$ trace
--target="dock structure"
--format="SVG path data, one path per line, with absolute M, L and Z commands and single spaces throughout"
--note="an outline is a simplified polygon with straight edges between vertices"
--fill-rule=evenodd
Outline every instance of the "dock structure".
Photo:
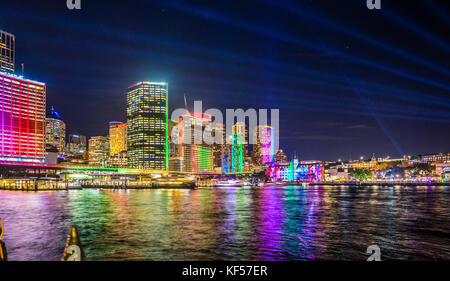
M 0 222 L 0 261 L 6 261 L 8 260 L 7 255 L 6 245 L 5 244 L 1 239 L 4 233 L 4 229 L 1 219 Z
M 119 168 L 85 167 L 81 167 L 50 165 L 18 164 L 0 163 L 0 189 L 6 190 L 29 191 L 56 190 L 64 190 L 86 188 L 138 189 L 151 188 L 195 188 L 195 183 L 198 176 L 212 176 L 217 175 L 212 173 L 205 173 L 196 175 L 184 172 L 174 172 L 162 170 L 139 169 Z

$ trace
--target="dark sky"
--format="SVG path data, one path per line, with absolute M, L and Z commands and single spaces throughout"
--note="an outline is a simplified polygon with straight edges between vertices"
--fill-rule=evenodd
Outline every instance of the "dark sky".
M 450 1 L 411 0 L 407 1 L 382 0 L 382 10 L 367 10 L 366 0 L 328 1 L 324 0 L 284 1 L 273 0 L 246 1 L 212 0 L 184 1 L 133 0 L 122 1 L 82 0 L 82 9 L 69 11 L 66 7 L 66 0 L 0 0 L 0 29 L 16 34 L 16 71 L 20 73 L 20 64 L 25 63 L 25 77 L 47 83 L 47 103 L 61 113 L 70 133 L 75 132 L 90 136 L 107 134 L 108 122 L 113 120 L 126 121 L 125 91 L 127 87 L 141 80 L 169 82 L 169 110 L 184 106 L 183 95 L 186 91 L 191 108 L 194 100 L 202 100 L 205 108 L 280 108 L 280 145 L 291 157 L 295 150 L 302 160 L 330 160 L 389 155 L 393 157 L 426 153 L 450 152 L 450 28 Z

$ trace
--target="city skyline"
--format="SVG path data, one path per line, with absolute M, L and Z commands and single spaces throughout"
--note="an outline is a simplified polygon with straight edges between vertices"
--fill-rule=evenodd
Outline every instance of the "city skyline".
M 181 14 L 188 22 L 187 26 L 196 26 L 204 21 L 212 24 L 204 30 L 208 34 L 220 30 L 238 36 L 240 41 L 245 34 L 257 38 L 256 42 L 270 37 L 273 41 L 264 48 L 274 48 L 265 55 L 255 44 L 250 44 L 256 52 L 251 54 L 232 43 L 222 48 L 217 47 L 217 38 L 210 42 L 215 46 L 208 47 L 193 34 L 182 40 L 179 33 L 174 31 L 162 35 L 160 29 L 145 30 L 138 28 L 134 35 L 119 35 L 114 29 L 121 30 L 126 28 L 115 26 L 107 20 L 100 26 L 89 12 L 95 7 L 88 4 L 79 12 L 60 11 L 72 20 L 66 21 L 54 16 L 45 19 L 32 15 L 18 1 L 16 5 L 5 5 L 5 22 L 1 29 L 15 35 L 16 47 L 16 66 L 25 63 L 25 77 L 47 82 L 48 105 L 55 105 L 65 118 L 68 133 L 78 132 L 87 136 L 107 135 L 109 121 L 116 120 L 126 122 L 124 89 L 138 80 L 164 81 L 171 85 L 169 100 L 169 111 L 183 107 L 183 93 L 187 92 L 188 101 L 201 100 L 210 107 L 225 108 L 265 108 L 275 106 L 280 109 L 280 146 L 291 159 L 295 152 L 301 159 L 328 160 L 369 158 L 374 152 L 377 157 L 411 155 L 448 152 L 448 110 L 449 100 L 446 96 L 445 68 L 429 53 L 405 59 L 405 49 L 392 55 L 393 45 L 397 51 L 405 43 L 394 40 L 383 45 L 371 44 L 368 52 L 378 58 L 391 58 L 393 63 L 386 71 L 370 68 L 366 63 L 355 64 L 355 58 L 344 58 L 333 54 L 340 50 L 333 44 L 328 45 L 329 53 L 299 46 L 299 39 L 311 43 L 313 38 L 304 34 L 283 39 L 282 32 L 274 34 L 240 23 L 248 8 L 246 4 L 241 13 L 230 8 L 222 12 L 214 6 L 201 8 L 215 12 L 216 18 L 206 18 L 198 14 L 199 7 L 192 5 L 163 4 L 156 1 L 140 1 L 141 6 L 157 8 L 150 12 L 160 19 L 171 18 Z M 83 47 L 73 42 L 56 52 L 43 52 L 38 49 L 47 46 L 50 50 L 61 46 L 63 35 L 55 31 L 45 34 L 42 27 L 56 23 L 76 37 L 81 31 L 91 38 L 99 38 Z M 350 11 L 359 11 L 360 17 L 368 16 L 367 27 L 371 27 L 376 38 L 390 35 L 377 16 L 359 5 L 341 4 Z M 372 64 L 376 63 L 375 58 L 361 53 L 364 40 L 354 34 L 358 27 L 347 24 L 344 32 L 355 44 L 345 43 L 344 50 L 349 50 Z M 445 58 L 446 54 L 441 51 L 448 45 L 443 41 L 430 40 L 411 46 L 408 54 L 417 52 L 420 46 L 426 46 Z M 77 61 L 71 60 L 67 75 L 55 72 L 57 66 L 69 61 L 70 56 L 100 56 L 89 65 L 84 57 Z M 235 63 L 244 63 L 240 75 L 247 76 L 269 73 L 268 79 L 251 79 L 246 81 L 229 73 L 236 70 Z M 130 53 L 116 63 L 123 66 L 118 68 L 103 60 L 119 52 L 126 47 Z M 37 43 L 38 54 L 27 49 L 34 30 L 48 40 Z M 395 22 L 395 16 L 404 18 L 409 12 L 389 3 L 396 15 L 382 15 Z M 27 16 L 25 23 L 18 23 L 7 13 L 14 9 Z M 344 18 L 314 17 L 310 20 L 318 25 L 331 21 L 338 22 Z M 50 3 L 37 7 L 43 15 L 59 7 Z M 278 5 L 279 10 L 288 17 L 285 22 L 295 22 L 298 18 Z M 298 52 L 291 64 L 280 57 L 293 51 Z M 187 70 L 195 61 L 204 62 L 205 68 L 194 67 L 193 71 Z M 351 80 L 323 76 L 325 68 L 333 76 L 347 77 Z M 106 54 L 101 56 L 92 46 L 103 46 Z M 201 50 L 214 60 L 210 61 L 198 57 Z M 273 6 L 273 2 L 256 7 L 262 11 Z M 405 68 L 408 64 L 421 65 L 420 70 Z M 136 19 L 128 28 L 143 23 L 144 19 Z M 404 41 L 411 42 L 419 35 L 405 36 Z M 236 13 L 236 21 L 226 20 L 232 12 Z M 170 50 L 159 50 L 164 44 L 171 45 Z M 269 22 L 251 18 L 262 26 Z M 167 21 L 168 26 L 179 26 L 176 21 Z M 217 75 L 223 72 L 227 80 L 217 79 Z M 210 67 L 218 67 L 218 71 L 204 72 Z M 302 67 L 308 69 L 310 73 L 299 74 Z M 355 74 L 355 69 L 368 74 L 362 76 Z M 317 14 L 313 7 L 307 7 L 313 16 Z M 400 69 L 407 77 L 392 72 Z M 96 84 L 96 94 L 88 89 Z M 300 68 L 294 69 L 294 62 L 300 62 Z M 443 38 L 438 31 L 432 38 Z M 402 29 L 410 31 L 406 25 L 397 25 Z M 319 84 L 317 88 L 311 88 L 314 81 Z M 86 108 L 81 115 L 77 107 Z M 283 21 L 275 27 L 284 27 Z M 181 63 L 175 68 L 174 60 Z M 384 59 L 378 64 L 386 66 Z M 80 70 L 84 64 L 86 74 Z M 325 32 L 320 35 L 325 37 L 330 36 Z M 423 76 L 415 71 L 425 71 Z M 118 80 L 118 73 L 125 74 Z M 343 90 L 342 87 L 358 89 Z M 187 57 L 196 54 L 190 61 Z M 42 67 L 35 67 L 38 61 Z M 323 13 L 329 12 L 325 6 Z M 145 52 L 154 49 L 155 53 Z M 201 87 L 192 87 L 200 83 Z M 362 98 L 354 93 L 361 93 Z
M 10 0 L 0 6 L 0 264 L 9 261 L 54 261 L 69 262 L 100 261 L 134 261 L 144 265 L 145 272 L 178 279 L 276 279 L 281 272 L 297 276 L 301 265 L 316 261 L 350 261 L 450 261 L 450 94 L 450 39 L 449 34 L 450 2 L 437 0 L 420 1 L 354 0 L 347 1 L 277 0 L 216 1 L 206 0 L 145 0 L 121 1 L 53 0 L 42 1 Z M 271 261 L 291 261 L 282 265 Z

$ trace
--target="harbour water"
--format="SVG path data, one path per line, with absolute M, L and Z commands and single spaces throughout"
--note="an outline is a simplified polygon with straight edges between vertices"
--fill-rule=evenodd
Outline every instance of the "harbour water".
M 108 190 L 92 189 L 40 192 L 0 191 L 0 218 L 6 230 L 2 239 L 6 244 L 9 260 L 60 260 L 71 224 L 76 225 L 88 260 L 311 260 L 367 260 L 366 248 L 371 245 L 377 245 L 381 248 L 381 260 L 450 260 L 450 186 L 389 187 L 311 186 L 278 186 L 252 188 L 200 188 L 196 190 Z

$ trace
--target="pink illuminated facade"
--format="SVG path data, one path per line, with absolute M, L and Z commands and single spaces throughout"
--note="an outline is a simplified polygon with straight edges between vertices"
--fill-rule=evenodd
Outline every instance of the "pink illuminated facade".
M 5 162 L 26 162 L 45 163 L 45 136 L 46 114 L 46 85 L 42 83 L 26 79 L 22 77 L 11 74 L 0 72 L 0 103 L 1 108 L 0 125 L 0 161 Z
M 260 125 L 255 128 L 254 133 L 254 138 L 256 142 L 253 146 L 252 157 L 253 159 L 253 163 L 257 166 L 268 164 L 274 161 L 274 152 L 273 141 L 272 126 L 266 126 Z

